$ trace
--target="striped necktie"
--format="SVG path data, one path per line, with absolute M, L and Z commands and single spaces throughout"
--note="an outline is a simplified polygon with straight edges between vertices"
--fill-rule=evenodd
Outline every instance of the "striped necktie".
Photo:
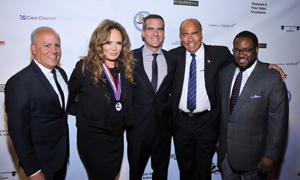
M 191 54 L 192 58 L 192 60 L 190 66 L 189 78 L 188 87 L 187 105 L 187 107 L 192 113 L 196 108 L 196 58 L 195 54 Z

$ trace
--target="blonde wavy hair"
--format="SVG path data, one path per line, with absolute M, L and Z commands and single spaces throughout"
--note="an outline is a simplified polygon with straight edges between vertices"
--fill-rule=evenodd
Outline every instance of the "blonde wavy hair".
M 134 60 L 133 55 L 131 51 L 131 44 L 127 33 L 123 26 L 117 22 L 108 19 L 104 19 L 97 27 L 92 34 L 89 44 L 89 48 L 87 56 L 82 57 L 83 59 L 83 64 L 82 71 L 84 75 L 85 70 L 91 71 L 94 76 L 93 79 L 93 84 L 97 84 L 99 80 L 105 81 L 102 75 L 102 66 L 104 62 L 103 45 L 108 42 L 110 38 L 111 30 L 116 30 L 120 32 L 122 37 L 122 44 L 123 46 L 119 57 L 116 63 L 116 67 L 120 67 L 124 71 L 126 79 L 131 83 L 135 82 L 133 78 L 134 64 Z

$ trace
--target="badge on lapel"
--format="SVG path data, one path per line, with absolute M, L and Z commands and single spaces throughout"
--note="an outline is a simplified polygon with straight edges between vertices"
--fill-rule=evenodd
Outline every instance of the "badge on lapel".
M 259 95 L 255 95 L 257 94 L 250 96 L 250 99 L 260 99 L 262 97 Z

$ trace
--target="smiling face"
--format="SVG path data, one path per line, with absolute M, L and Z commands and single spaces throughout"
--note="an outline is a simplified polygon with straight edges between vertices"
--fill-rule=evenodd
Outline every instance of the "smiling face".
M 201 46 L 203 37 L 202 36 L 202 28 L 193 20 L 188 20 L 184 22 L 183 22 L 180 29 L 180 39 L 182 44 L 185 48 L 185 49 L 191 53 L 195 53 L 200 47 Z
M 60 38 L 59 37 L 56 33 L 50 30 L 43 30 L 36 33 L 35 40 L 31 45 L 31 50 L 33 58 L 46 68 L 51 69 L 55 68 L 59 63 L 60 62 L 61 54 Z
M 117 29 L 112 29 L 110 32 L 110 37 L 108 41 L 101 47 L 103 48 L 104 60 L 105 64 L 109 66 L 110 67 L 114 67 L 115 64 L 120 55 L 123 46 L 122 41 L 122 36 L 120 32 L 121 31 L 115 30 Z
M 235 61 L 237 64 L 241 69 L 245 69 L 251 66 L 257 58 L 258 51 L 258 47 L 255 47 L 254 43 L 253 43 L 252 39 L 251 39 L 247 37 L 240 37 L 236 38 L 233 44 L 234 46 L 233 52 L 235 60 Z
M 142 36 L 145 42 L 145 45 L 153 52 L 157 52 L 162 46 L 164 39 L 164 25 L 162 20 L 157 18 L 149 18 L 151 19 L 147 19 L 145 23 L 146 23 L 146 28 L 142 30 Z

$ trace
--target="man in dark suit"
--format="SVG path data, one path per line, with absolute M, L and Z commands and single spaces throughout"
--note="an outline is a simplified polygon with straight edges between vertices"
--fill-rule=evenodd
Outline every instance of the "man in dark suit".
M 243 31 L 236 36 L 233 43 L 233 51 L 235 62 L 230 64 L 220 71 L 219 91 L 221 103 L 220 130 L 220 136 L 218 150 L 218 155 L 223 177 L 224 180 L 243 179 L 266 179 L 267 173 L 271 172 L 275 161 L 278 160 L 283 143 L 283 138 L 286 132 L 288 117 L 288 102 L 286 86 L 276 71 L 268 69 L 268 65 L 262 62 L 257 59 L 258 49 L 258 39 L 254 33 L 247 31 Z
M 202 28 L 200 22 L 195 19 L 187 19 L 182 22 L 180 28 L 180 39 L 183 46 L 170 50 L 171 57 L 177 60 L 177 67 L 173 85 L 172 96 L 172 106 L 174 117 L 174 142 L 176 155 L 180 172 L 180 180 L 186 180 L 211 179 L 211 164 L 214 153 L 216 149 L 217 137 L 217 119 L 218 111 L 216 105 L 216 92 L 217 74 L 220 68 L 225 64 L 233 61 L 230 52 L 227 47 L 206 45 L 202 43 Z
M 66 97 L 68 97 L 67 84 L 67 76 L 63 69 L 58 67 L 61 56 L 60 37 L 51 27 L 39 27 L 32 32 L 31 37 L 31 46 L 32 60 L 30 64 L 22 70 L 10 78 L 6 84 L 5 91 L 5 104 L 8 121 L 8 129 L 17 154 L 19 158 L 20 163 L 29 179 L 34 180 L 60 180 L 64 179 L 66 171 L 66 165 L 68 157 L 68 129 L 66 115 L 65 111 Z
M 164 38 L 164 21 L 162 17 L 158 15 L 152 14 L 145 17 L 141 34 L 145 43 L 144 46 L 133 51 L 136 62 L 134 92 L 133 98 L 134 128 L 128 131 L 128 156 L 130 171 L 130 180 L 141 180 L 146 166 L 150 156 L 151 158 L 151 165 L 153 170 L 152 177 L 155 180 L 160 179 L 165 180 L 167 179 L 169 160 L 170 156 L 171 138 L 170 96 L 170 91 L 172 80 L 173 70 L 175 70 L 175 64 L 169 57 L 168 52 L 162 49 Z

